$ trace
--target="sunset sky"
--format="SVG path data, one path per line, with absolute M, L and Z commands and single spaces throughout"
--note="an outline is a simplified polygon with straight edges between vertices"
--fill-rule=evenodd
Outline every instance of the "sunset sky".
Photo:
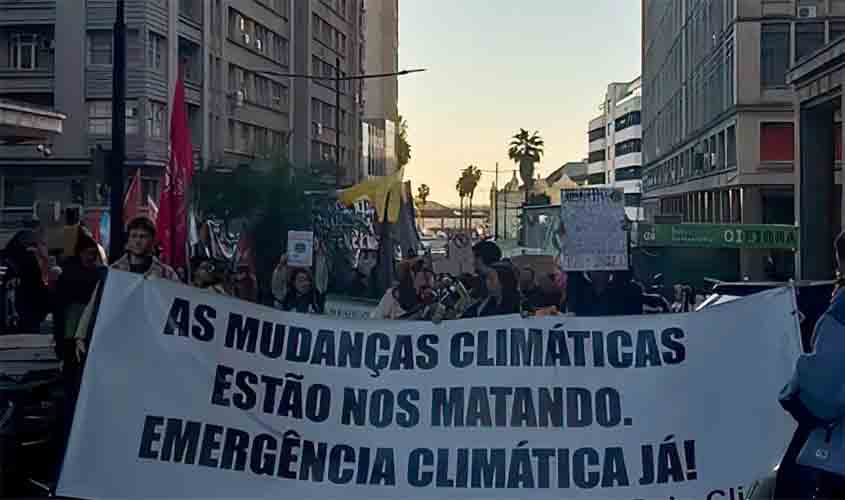
M 427 68 L 428 72 L 399 78 L 399 110 L 408 122 L 412 158 L 405 171 L 415 187 L 424 182 L 431 187 L 433 201 L 456 204 L 458 197 L 454 187 L 459 170 L 472 163 L 484 170 L 494 170 L 497 160 L 505 174 L 500 174 L 500 184 L 510 178 L 515 165 L 507 159 L 507 142 L 520 127 L 539 131 L 546 142 L 546 155 L 537 172 L 545 175 L 568 161 L 576 161 L 586 157 L 588 120 L 597 116 L 608 82 L 633 80 L 640 73 L 640 0 L 592 0 L 586 3 L 563 0 L 400 0 L 400 69 Z M 494 174 L 485 172 L 475 199 L 486 203 Z

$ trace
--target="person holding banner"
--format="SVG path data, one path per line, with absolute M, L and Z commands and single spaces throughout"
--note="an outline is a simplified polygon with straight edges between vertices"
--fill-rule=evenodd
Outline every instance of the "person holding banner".
M 161 262 L 154 254 L 156 235 L 156 228 L 154 223 L 143 215 L 131 220 L 127 226 L 127 239 L 125 255 L 111 265 L 112 269 L 143 275 L 148 278 L 155 278 L 179 281 L 179 277 L 171 267 Z M 93 320 L 96 292 L 82 314 L 76 332 L 76 350 L 77 358 L 81 360 L 87 351 L 87 343 L 91 322 Z
M 311 271 L 305 268 L 295 268 L 290 271 L 287 286 L 287 292 L 280 304 L 283 311 L 289 311 L 307 314 L 323 314 L 325 305 L 325 297 L 316 290 L 313 284 L 313 277 Z
M 376 308 L 371 314 L 371 319 L 415 319 L 426 317 L 431 306 L 436 306 L 434 290 L 434 271 L 424 258 L 419 257 L 408 259 L 399 264 L 398 274 L 399 282 L 397 286 L 392 287 L 387 290 Z
M 488 296 L 472 305 L 463 314 L 462 318 L 472 318 L 514 314 L 521 313 L 522 298 L 519 291 L 516 273 L 511 265 L 500 262 L 490 266 L 485 278 L 485 283 Z
M 780 400 L 782 407 L 792 415 L 798 426 L 778 470 L 775 499 L 810 498 L 845 498 L 845 428 L 845 379 L 842 369 L 845 364 L 845 289 L 838 285 L 830 305 L 816 324 L 813 336 L 813 351 L 800 357 L 797 362 L 793 378 L 781 393 Z M 839 275 L 845 271 L 845 231 L 836 238 L 834 247 Z

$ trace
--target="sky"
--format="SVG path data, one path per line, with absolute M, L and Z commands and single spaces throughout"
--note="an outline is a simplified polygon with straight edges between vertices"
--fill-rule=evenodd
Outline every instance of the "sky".
M 415 188 L 423 182 L 431 187 L 430 200 L 450 204 L 459 202 L 455 186 L 460 170 L 473 163 L 483 170 L 494 170 L 497 161 L 500 165 L 500 185 L 507 181 L 516 167 L 507 157 L 507 143 L 520 127 L 539 131 L 546 144 L 546 153 L 536 172 L 546 175 L 567 162 L 586 158 L 588 121 L 598 114 L 608 83 L 633 80 L 640 73 L 640 0 L 400 0 L 400 69 L 427 68 L 427 72 L 399 78 L 399 110 L 408 123 L 412 157 L 405 172 Z M 486 204 L 495 174 L 484 172 L 474 203 Z

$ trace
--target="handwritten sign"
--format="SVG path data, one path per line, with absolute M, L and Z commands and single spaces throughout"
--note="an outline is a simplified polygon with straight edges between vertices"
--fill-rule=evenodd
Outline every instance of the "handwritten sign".
M 561 190 L 561 218 L 560 222 L 561 248 L 560 260 L 562 271 L 619 270 L 628 269 L 627 235 L 625 225 L 624 197 L 622 191 L 611 188 L 583 188 Z

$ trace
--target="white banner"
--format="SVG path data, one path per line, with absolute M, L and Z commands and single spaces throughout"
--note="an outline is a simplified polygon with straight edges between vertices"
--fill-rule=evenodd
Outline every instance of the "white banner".
M 627 234 L 624 226 L 626 221 L 623 192 L 614 188 L 598 187 L 561 190 L 560 225 L 561 242 L 560 255 L 561 269 L 565 271 L 628 270 Z
M 439 323 L 340 320 L 280 312 L 171 283 L 113 271 L 108 278 L 85 371 L 70 442 L 58 488 L 59 495 L 92 499 L 134 498 L 223 499 L 247 498 L 338 499 L 710 499 L 739 498 L 743 487 L 774 470 L 794 429 L 791 419 L 779 406 L 777 397 L 799 354 L 799 337 L 792 291 L 776 290 L 695 314 L 608 318 L 536 318 L 502 317 Z

